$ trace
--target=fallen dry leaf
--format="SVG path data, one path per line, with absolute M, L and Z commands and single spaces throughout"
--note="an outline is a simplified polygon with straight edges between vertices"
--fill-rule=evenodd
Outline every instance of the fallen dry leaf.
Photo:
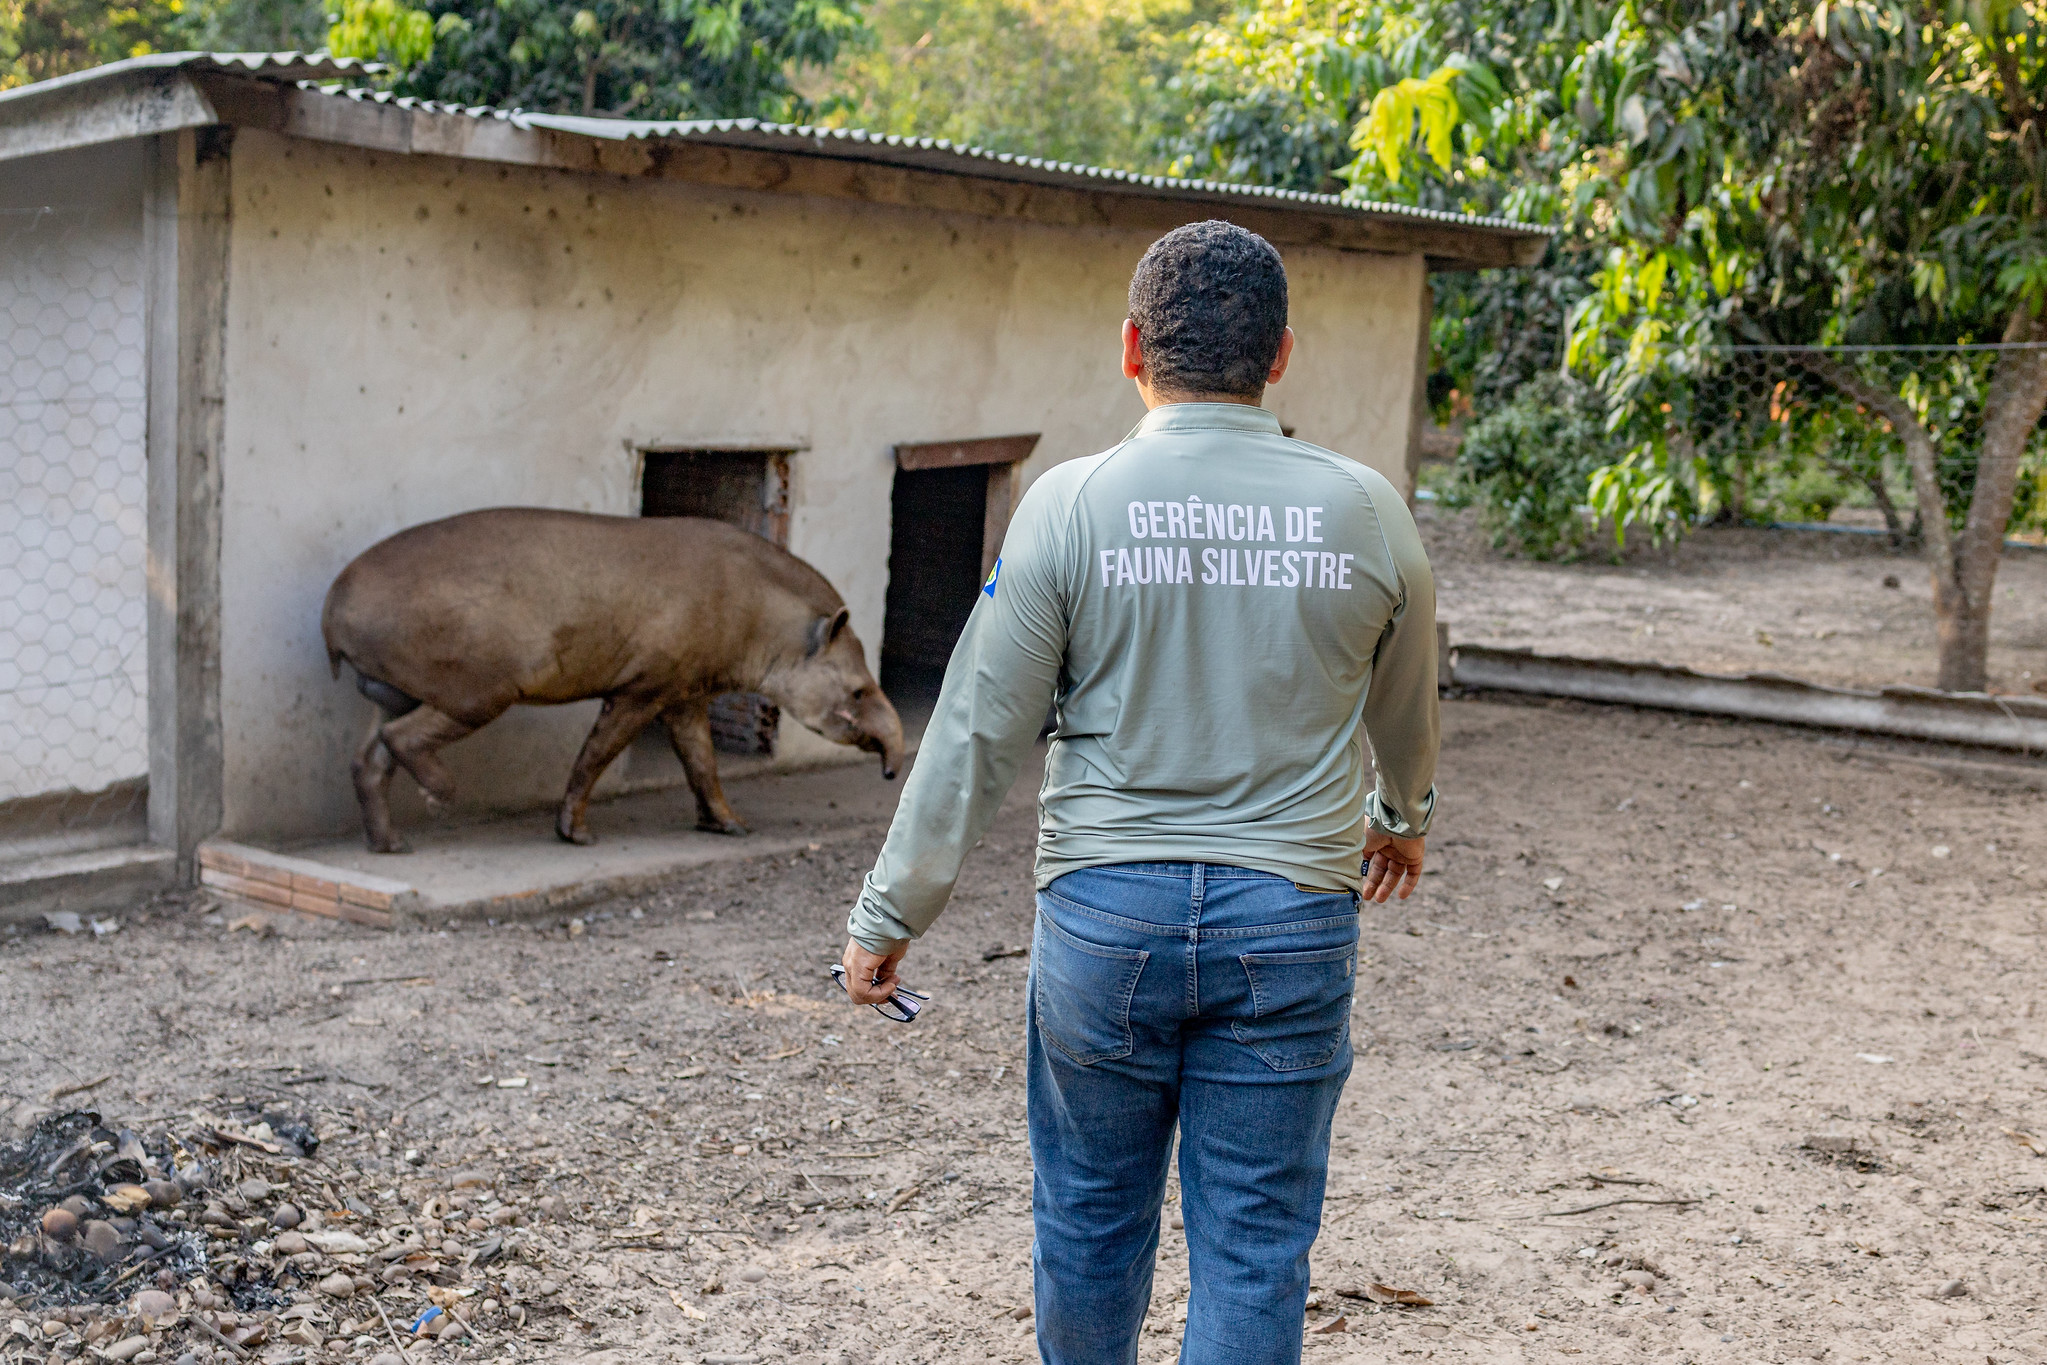
M 1343 1333 L 1348 1330 L 1348 1317 L 1344 1315 L 1311 1330 L 1312 1334 L 1334 1334 Z
M 764 1059 L 768 1061 L 776 1061 L 788 1059 L 796 1056 L 803 1052 L 807 1045 L 800 1043 L 788 1049 L 770 1054 Z
M 2047 1144 L 2037 1137 L 2017 1130 L 2007 1128 L 2002 1130 L 2009 1137 L 2036 1156 L 2047 1155 Z
M 680 1291 L 670 1290 L 669 1295 L 672 1302 L 685 1317 L 692 1320 L 701 1321 L 707 1320 L 707 1314 L 687 1301 Z
M 148 1192 L 139 1186 L 123 1183 L 100 1195 L 101 1202 L 118 1213 L 126 1215 L 148 1207 L 152 1201 Z
M 1422 1307 L 1433 1306 L 1433 1301 L 1414 1291 L 1392 1287 L 1374 1282 L 1364 1286 L 1361 1296 L 1372 1302 L 1387 1305 Z

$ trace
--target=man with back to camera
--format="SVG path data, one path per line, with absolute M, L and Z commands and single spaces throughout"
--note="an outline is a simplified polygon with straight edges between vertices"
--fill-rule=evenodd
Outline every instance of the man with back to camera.
M 956 652 L 885 845 L 851 913 L 843 968 L 855 1001 L 886 1002 L 906 949 L 942 912 L 965 856 L 993 820 L 1055 697 L 1058 711 L 1041 792 L 1037 917 L 1027 991 L 1027 1113 L 1033 1161 L 1037 1340 L 1046 1365 L 1129 1365 L 1148 1306 L 1171 1139 L 1179 1124 L 1181 1196 L 1192 1279 L 1182 1365 L 1261 1365 L 1299 1361 L 1311 1246 L 1319 1229 L 1333 1111 L 1351 1067 L 1349 1025 L 1360 900 L 1410 895 L 1421 871 L 1438 743 L 1433 579 L 1410 512 L 1389 481 L 1363 465 L 1286 436 L 1259 400 L 1284 374 L 1293 348 L 1282 260 L 1262 236 L 1215 220 L 1177 229 L 1154 244 L 1135 269 L 1122 363 L 1149 412 L 1120 446 L 1048 469 L 1024 497 Z M 1371 784 L 1359 727 L 1369 736 L 1378 780 Z

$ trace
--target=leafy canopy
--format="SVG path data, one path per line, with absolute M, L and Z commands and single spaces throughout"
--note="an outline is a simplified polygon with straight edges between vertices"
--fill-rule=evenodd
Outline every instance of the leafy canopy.
M 829 78 L 839 104 L 826 121 L 885 132 L 944 138 L 1062 160 L 1146 170 L 1157 168 L 1157 149 L 1171 126 L 1178 105 L 1169 83 L 1184 53 L 1182 36 L 1195 20 L 1211 18 L 1221 0 L 874 0 L 867 12 L 869 33 L 864 41 L 847 44 Z
M 184 16 L 182 0 L 134 0 L 134 4 L 104 0 L 0 0 L 0 90 L 175 46 Z
M 420 11 L 400 0 L 346 0 L 327 39 L 335 54 L 387 61 L 401 70 L 393 88 L 403 93 L 468 105 L 514 106 L 547 112 L 655 119 L 746 116 L 787 120 L 809 112 L 811 102 L 796 88 L 800 71 L 826 67 L 862 28 L 856 0 L 432 0 Z

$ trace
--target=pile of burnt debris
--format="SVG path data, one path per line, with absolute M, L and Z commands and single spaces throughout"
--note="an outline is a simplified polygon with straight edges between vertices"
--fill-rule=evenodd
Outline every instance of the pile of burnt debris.
M 0 1360 L 56 1365 L 82 1359 L 139 1362 L 263 1361 L 275 1365 L 342 1359 L 414 1360 L 418 1345 L 475 1342 L 479 1331 L 525 1325 L 520 1258 L 538 1259 L 521 1230 L 527 1216 L 490 1198 L 482 1177 L 427 1196 L 417 1210 L 377 1208 L 337 1186 L 342 1173 L 316 1158 L 320 1138 L 301 1116 L 254 1110 L 232 1118 L 195 1116 L 141 1133 L 105 1127 L 97 1113 L 76 1111 L 44 1117 L 18 1141 L 0 1144 Z

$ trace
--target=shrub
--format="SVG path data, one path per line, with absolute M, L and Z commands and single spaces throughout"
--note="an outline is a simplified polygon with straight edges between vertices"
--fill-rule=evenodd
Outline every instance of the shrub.
M 1473 424 L 1466 433 L 1456 460 L 1460 502 L 1476 503 L 1494 544 L 1544 559 L 1576 556 L 1589 540 L 1594 528 L 1585 503 L 1592 473 L 1620 459 L 1618 444 L 1605 430 L 1602 407 L 1595 393 L 1580 381 L 1553 372 L 1539 375 L 1518 387 L 1506 404 Z
M 1847 500 L 1850 491 L 1840 478 L 1827 469 L 1809 466 L 1785 473 L 1773 492 L 1773 500 L 1782 518 L 1789 521 L 1823 523 L 1829 520 L 1834 510 Z

